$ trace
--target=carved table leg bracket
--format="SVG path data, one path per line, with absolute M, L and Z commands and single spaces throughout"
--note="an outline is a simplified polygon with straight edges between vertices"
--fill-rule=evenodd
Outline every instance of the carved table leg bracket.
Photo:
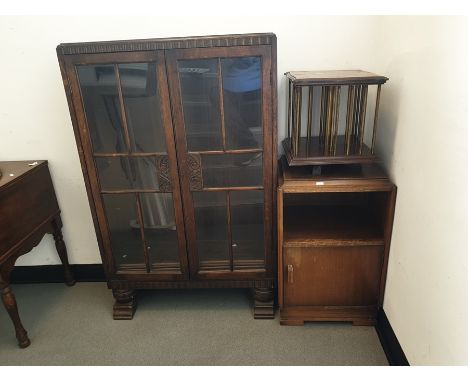
M 9 286 L 2 289 L 1 294 L 3 303 L 14 325 L 17 339 L 20 347 L 24 348 L 28 347 L 31 343 L 26 331 L 23 326 L 20 320 L 18 312 L 16 300 L 14 295 L 11 291 Z
M 113 289 L 113 295 L 116 301 L 115 301 L 113 309 L 113 316 L 114 320 L 131 320 L 135 312 L 137 304 L 136 299 L 136 295 L 135 290 L 131 290 Z
M 252 289 L 254 300 L 254 319 L 273 319 L 275 314 L 274 307 L 274 292 L 273 288 L 254 288 Z

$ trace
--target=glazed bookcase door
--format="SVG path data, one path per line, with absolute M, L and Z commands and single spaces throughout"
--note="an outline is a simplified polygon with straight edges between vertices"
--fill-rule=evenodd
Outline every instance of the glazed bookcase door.
M 78 116 L 79 136 L 81 143 L 96 213 L 96 218 L 102 237 L 100 244 L 106 260 L 106 271 L 125 277 L 134 274 L 145 274 L 151 279 L 188 279 L 188 271 L 184 229 L 174 141 L 163 51 L 140 53 L 130 56 L 118 53 L 67 57 L 67 73 L 72 91 L 72 102 Z
M 166 52 L 166 58 L 176 134 L 178 159 L 180 172 L 191 274 L 195 278 L 243 278 L 247 279 L 259 277 L 268 273 L 271 253 L 272 223 L 272 184 L 271 83 L 271 51 L 268 46 L 238 47 L 173 50 Z

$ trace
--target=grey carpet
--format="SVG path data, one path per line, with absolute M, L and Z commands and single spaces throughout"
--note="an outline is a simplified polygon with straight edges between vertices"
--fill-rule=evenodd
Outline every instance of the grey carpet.
M 25 349 L 18 349 L 12 325 L 4 309 L 0 305 L 0 365 L 388 365 L 374 327 L 354 327 L 349 324 L 323 323 L 309 323 L 301 327 L 280 326 L 277 312 L 275 320 L 253 320 L 251 300 L 246 290 L 178 290 L 140 291 L 138 295 L 138 308 L 132 321 L 113 321 L 112 316 L 113 296 L 104 283 L 80 283 L 70 288 L 60 284 L 43 284 L 13 285 L 23 323 L 32 341 L 31 346 Z

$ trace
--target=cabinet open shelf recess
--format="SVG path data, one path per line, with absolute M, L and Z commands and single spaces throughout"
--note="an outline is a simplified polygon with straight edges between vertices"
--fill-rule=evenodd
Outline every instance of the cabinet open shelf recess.
M 284 206 L 284 220 L 283 247 L 330 246 L 382 245 L 384 245 L 384 237 L 382 229 L 378 225 L 377 220 L 367 208 L 351 206 L 331 205 L 333 206 L 314 206 L 310 207 L 298 206 Z

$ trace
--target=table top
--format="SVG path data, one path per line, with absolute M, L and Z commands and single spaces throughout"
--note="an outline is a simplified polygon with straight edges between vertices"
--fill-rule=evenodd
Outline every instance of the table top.
M 38 167 L 43 165 L 48 162 L 45 160 L 32 160 L 28 161 L 0 161 L 0 188 L 22 177 L 27 173 Z

